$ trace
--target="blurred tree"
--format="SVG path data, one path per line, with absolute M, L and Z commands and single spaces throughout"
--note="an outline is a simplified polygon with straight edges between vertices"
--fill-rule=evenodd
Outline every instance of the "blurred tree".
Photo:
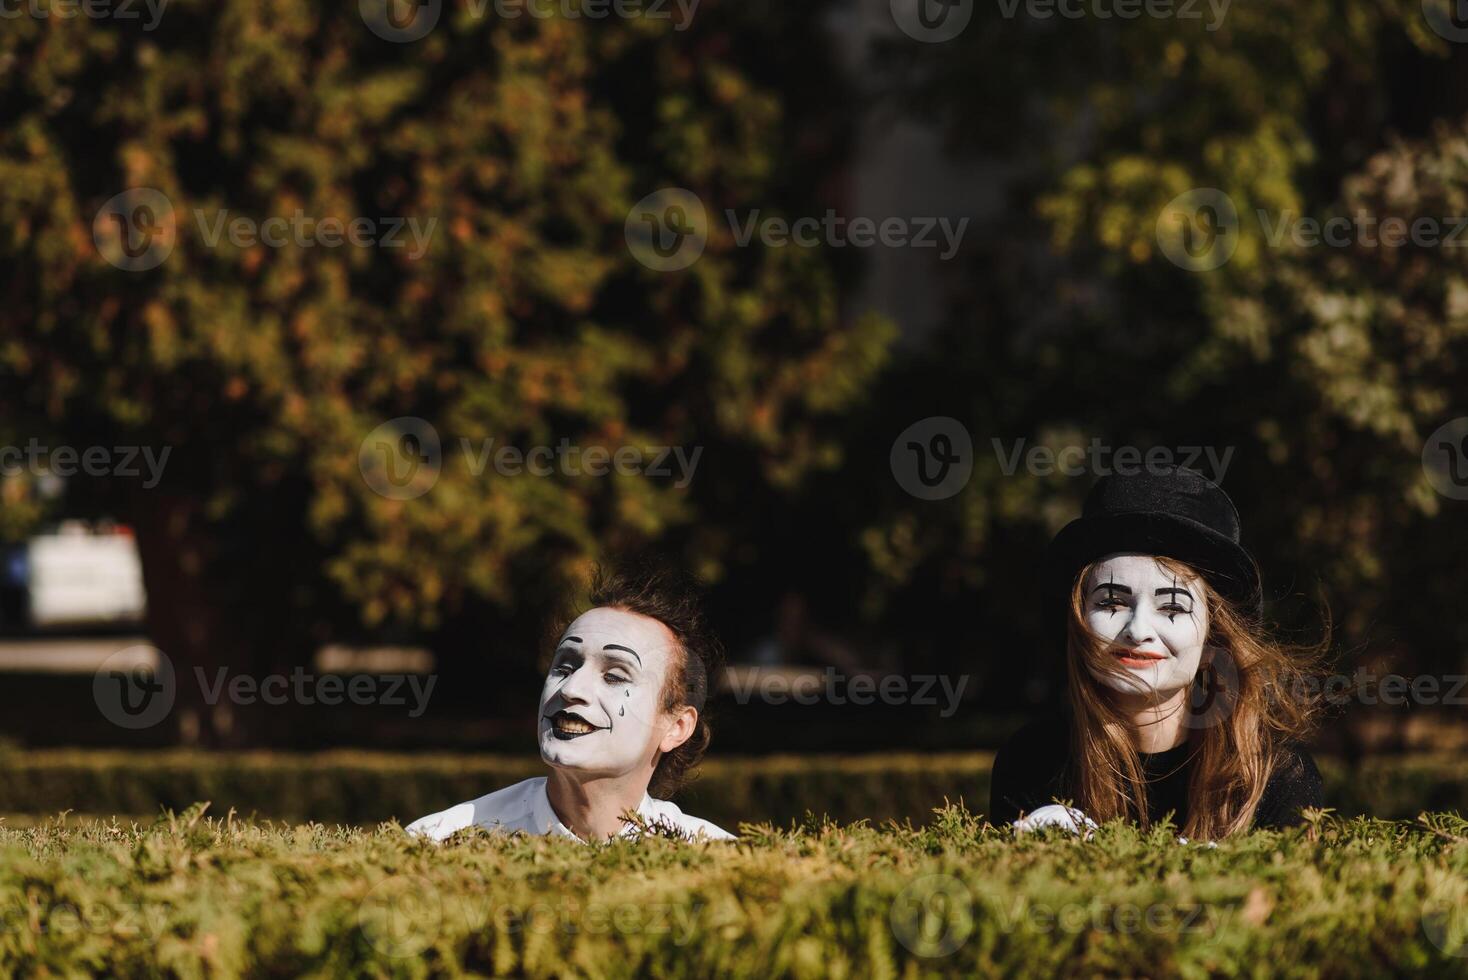
M 829 56 L 821 20 L 830 5 L 703 0 L 690 26 L 655 20 L 492 19 L 450 3 L 434 30 L 410 45 L 381 40 L 348 5 L 173 1 L 155 32 L 79 19 L 12 20 L 0 40 L 0 251 L 9 265 L 9 301 L 0 313 L 0 400 L 10 432 L 73 443 L 172 446 L 164 485 L 130 488 L 123 511 L 140 528 L 158 642 L 184 665 L 292 666 L 328 635 L 451 634 L 448 695 L 481 700 L 527 669 L 537 615 L 600 554 L 657 542 L 723 588 L 717 602 L 730 637 L 754 639 L 788 598 L 812 624 L 919 667 L 972 673 L 985 704 L 1007 708 L 1055 692 L 1051 662 L 1028 655 L 1040 636 L 1030 573 L 1048 537 L 1075 514 L 1090 480 L 1009 469 L 1008 454 L 1037 446 L 1206 446 L 1232 453 L 1226 474 L 1282 621 L 1308 624 L 1293 595 L 1329 600 L 1348 651 L 1406 652 L 1420 669 L 1455 669 L 1468 631 L 1455 599 L 1464 507 L 1429 490 L 1420 461 L 1426 435 L 1464 410 L 1461 253 L 1451 248 L 1297 247 L 1270 234 L 1292 216 L 1462 214 L 1466 45 L 1450 43 L 1419 0 L 1284 0 L 1188 7 L 1202 18 L 1034 17 L 976 3 L 972 24 L 947 44 L 894 40 L 862 87 L 940 123 L 954 150 L 1002 176 L 1003 207 L 972 225 L 951 274 L 947 329 L 889 362 L 890 324 L 845 315 L 840 290 L 860 270 L 851 250 L 739 247 L 722 215 L 806 216 L 840 204 L 852 121 L 862 106 Z M 505 477 L 478 468 L 489 446 L 701 446 L 696 479 Z M 428 249 L 238 246 L 204 236 L 227 216 L 415 217 Z M 917 501 L 894 482 L 887 451 L 907 424 L 934 414 L 960 417 L 975 439 L 974 477 L 952 501 Z M 684 271 L 655 272 L 636 260 L 623 235 L 633 203 L 667 186 L 692 190 L 708 219 L 705 253 Z M 119 270 L 103 204 L 125 188 L 155 188 L 172 211 L 173 252 L 154 270 Z M 1182 194 L 1214 188 L 1240 217 L 1230 256 L 1215 269 L 1178 261 Z M 432 490 L 407 500 L 373 466 L 413 467 L 401 437 L 437 436 L 442 453 Z M 254 734 L 196 706 L 204 739 Z M 5 534 L 39 517 L 30 499 L 16 499 Z
M 1462 503 L 1436 496 L 1423 474 L 1422 443 L 1435 428 L 1468 410 L 1460 319 L 1461 253 L 1450 249 L 1295 248 L 1269 240 L 1281 221 L 1355 211 L 1440 218 L 1463 213 L 1458 119 L 1468 107 L 1468 50 L 1447 40 L 1417 0 L 1362 4 L 1333 0 L 1229 4 L 1223 17 L 1098 17 L 1088 4 L 1080 17 L 1014 15 L 976 4 L 972 24 L 946 45 L 891 42 L 880 53 L 891 97 L 942 125 L 954 149 L 1005 175 L 1006 207 L 976 228 L 968 249 L 970 278 L 955 284 L 952 323 L 930 351 L 917 351 L 885 375 L 883 397 L 919 378 L 969 424 L 976 446 L 976 473 L 965 494 L 946 508 L 894 497 L 862 533 L 888 615 L 919 623 L 980 622 L 983 650 L 1022 649 L 1039 637 L 1030 571 L 1048 535 L 1076 514 L 1091 479 L 1003 472 L 997 444 L 1211 447 L 1235 451 L 1224 482 L 1244 514 L 1246 537 L 1263 561 L 1273 614 L 1294 628 L 1311 624 L 1297 597 L 1329 601 L 1345 651 L 1402 654 L 1396 666 L 1461 670 L 1468 618 L 1421 618 L 1417 605 L 1457 609 L 1452 567 L 1468 526 Z M 1176 197 L 1215 188 L 1240 217 L 1227 261 L 1212 269 L 1167 258 L 1181 231 Z M 989 657 L 957 654 L 988 680 L 989 698 L 1002 699 L 1027 679 L 1052 695 L 1058 686 L 1032 658 Z M 934 413 L 932 396 L 907 400 L 906 420 Z
M 605 552 L 670 539 L 709 578 L 741 536 L 740 507 L 790 493 L 807 472 L 835 460 L 831 423 L 858 400 L 883 361 L 891 327 L 873 318 L 844 324 L 837 305 L 838 266 L 819 249 L 739 247 L 720 213 L 726 206 L 805 214 L 844 143 L 839 115 L 813 125 L 782 105 L 773 86 L 797 89 L 796 111 L 835 90 L 815 37 L 820 8 L 704 1 L 691 25 L 664 19 L 496 18 L 493 7 L 446 4 L 438 25 L 414 43 L 391 43 L 370 30 L 353 3 L 174 0 L 155 29 L 82 17 L 10 20 L 0 41 L 0 251 L 8 269 L 8 298 L 0 317 L 0 400 L 12 424 L 70 445 L 165 445 L 173 451 L 160 486 L 115 480 L 119 512 L 139 530 L 155 642 L 178 664 L 185 721 L 203 741 L 249 741 L 262 726 L 201 698 L 190 669 L 268 672 L 303 663 L 316 642 L 349 629 L 430 631 L 477 607 L 510 619 L 540 608 Z M 560 445 L 704 448 L 690 487 L 669 476 L 498 476 L 483 451 Z M 685 271 L 657 272 L 638 262 L 623 235 L 632 204 L 663 187 L 688 188 L 708 211 L 705 253 Z M 232 241 L 229 222 L 302 216 L 308 238 L 318 220 L 407 219 L 395 247 Z M 479 634 L 462 660 L 481 682 L 534 653 Z M 770 40 L 812 42 L 783 54 Z

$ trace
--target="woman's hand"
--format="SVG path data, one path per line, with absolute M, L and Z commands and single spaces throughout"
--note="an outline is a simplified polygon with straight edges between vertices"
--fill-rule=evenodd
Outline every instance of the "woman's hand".
M 1073 833 L 1080 834 L 1084 829 L 1086 838 L 1098 825 L 1078 808 L 1055 804 L 1040 807 L 1012 824 L 1017 833 L 1029 832 L 1046 827 L 1061 827 Z

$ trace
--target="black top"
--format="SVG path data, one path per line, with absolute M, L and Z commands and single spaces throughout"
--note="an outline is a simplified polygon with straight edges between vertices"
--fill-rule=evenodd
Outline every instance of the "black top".
M 1029 724 L 1008 740 L 996 757 L 991 777 L 990 820 L 993 824 L 1009 823 L 1042 806 L 1074 796 L 1067 791 L 1066 770 L 1070 751 L 1068 718 L 1062 714 Z M 1271 829 L 1299 825 L 1302 807 L 1322 807 L 1322 786 L 1318 769 L 1308 752 L 1287 746 L 1264 791 L 1251 826 L 1257 829 Z M 1148 819 L 1155 823 L 1171 810 L 1175 826 L 1184 826 L 1188 813 L 1187 791 L 1195 745 L 1187 743 L 1160 753 L 1139 753 L 1148 788 Z

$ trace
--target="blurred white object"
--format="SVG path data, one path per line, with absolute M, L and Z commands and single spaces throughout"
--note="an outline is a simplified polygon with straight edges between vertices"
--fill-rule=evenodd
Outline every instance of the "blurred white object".
M 96 534 L 65 525 L 57 534 L 35 536 L 28 541 L 26 587 L 31 625 L 38 627 L 90 623 L 137 623 L 142 620 L 146 605 L 140 558 L 134 537 L 125 531 Z
M 354 647 L 340 644 L 322 646 L 313 658 L 316 670 L 323 673 L 367 673 L 390 674 L 406 673 L 431 674 L 436 660 L 428 648 L 383 646 L 375 647 Z
M 1039 808 L 1012 824 L 1017 833 L 1030 832 L 1045 827 L 1060 827 L 1078 835 L 1085 829 L 1087 839 L 1098 824 L 1078 809 L 1058 804 L 1051 804 Z

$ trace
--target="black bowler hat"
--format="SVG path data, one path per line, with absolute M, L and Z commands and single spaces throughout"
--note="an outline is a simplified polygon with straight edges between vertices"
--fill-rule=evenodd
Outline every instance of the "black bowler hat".
M 1184 562 L 1202 574 L 1214 589 L 1234 602 L 1244 613 L 1262 614 L 1262 588 L 1257 564 L 1240 543 L 1240 519 L 1234 504 L 1221 488 L 1194 470 L 1182 467 L 1151 468 L 1131 475 L 1111 474 L 1100 479 L 1087 496 L 1081 517 L 1066 525 L 1055 537 L 1045 555 L 1047 594 L 1068 602 L 1075 575 L 1089 563 L 1114 552 L 1133 552 L 1172 558 Z

